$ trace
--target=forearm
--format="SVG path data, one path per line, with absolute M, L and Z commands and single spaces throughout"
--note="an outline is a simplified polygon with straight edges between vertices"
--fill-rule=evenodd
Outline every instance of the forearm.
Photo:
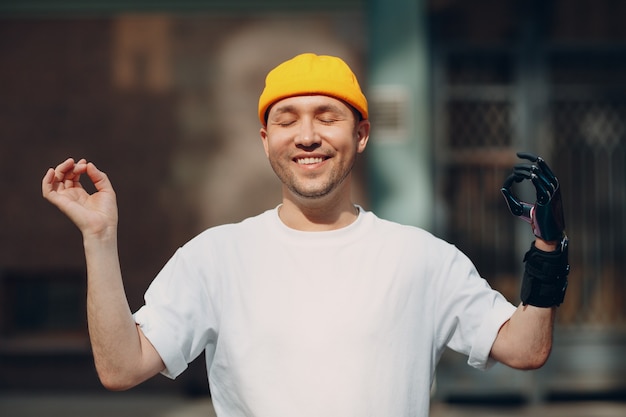
M 559 242 L 548 242 L 538 238 L 536 239 L 535 240 L 535 246 L 539 249 L 546 252 L 551 252 L 557 249 L 558 245 Z
M 544 365 L 549 356 L 552 348 L 553 330 L 556 313 L 556 307 L 544 308 L 520 304 L 512 316 L 501 328 L 491 351 L 491 356 L 496 360 L 516 369 L 535 369 Z
M 87 310 L 89 331 L 96 368 L 104 387 L 115 390 L 131 388 L 161 370 L 154 366 L 153 356 L 145 355 L 147 341 L 136 326 L 129 307 L 124 289 L 118 255 L 115 232 L 108 236 L 84 237 L 84 243 L 88 277 Z
M 552 346 L 553 331 L 556 314 L 556 307 L 538 307 L 531 305 L 520 304 L 514 314 L 501 328 L 492 348 L 491 355 L 494 359 L 514 368 L 523 369 L 535 369 L 542 366 L 548 359 Z M 535 247 L 541 251 L 550 252 L 557 250 L 558 242 L 548 242 L 538 238 L 535 242 Z

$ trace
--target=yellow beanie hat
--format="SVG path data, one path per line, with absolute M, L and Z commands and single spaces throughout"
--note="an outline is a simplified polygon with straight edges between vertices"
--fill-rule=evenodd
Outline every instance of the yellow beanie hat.
M 260 97 L 258 107 L 258 116 L 262 125 L 266 126 L 266 113 L 271 105 L 282 99 L 295 96 L 317 94 L 330 96 L 345 101 L 356 109 L 364 119 L 368 119 L 368 108 L 367 101 L 359 86 L 356 76 L 345 62 L 337 57 L 304 53 L 282 63 L 269 72 L 265 81 L 265 87 Z

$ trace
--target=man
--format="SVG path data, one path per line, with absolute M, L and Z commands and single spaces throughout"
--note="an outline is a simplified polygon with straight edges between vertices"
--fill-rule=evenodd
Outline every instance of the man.
M 270 164 L 282 183 L 282 203 L 276 208 L 238 223 L 208 229 L 179 249 L 154 280 L 146 294 L 146 304 L 133 315 L 125 298 L 117 251 L 117 209 L 114 191 L 106 175 L 91 162 L 69 159 L 47 172 L 42 182 L 43 196 L 69 216 L 82 232 L 88 272 L 88 320 L 96 368 L 103 384 L 113 390 L 128 389 L 160 372 L 174 379 L 191 361 L 205 350 L 212 399 L 218 416 L 428 416 L 430 388 L 437 362 L 446 346 L 468 355 L 470 364 L 483 370 L 496 360 L 518 369 L 540 368 L 550 353 L 555 308 L 562 300 L 562 293 L 553 294 L 553 281 L 562 282 L 564 271 L 551 265 L 561 266 L 566 252 L 556 245 L 564 234 L 555 203 L 559 186 L 542 159 L 527 157 L 537 164 L 518 167 L 503 189 L 512 211 L 532 223 L 538 237 L 529 253 L 524 281 L 530 289 L 517 309 L 481 279 L 470 261 L 455 248 L 420 229 L 385 221 L 355 205 L 351 199 L 352 168 L 357 157 L 366 148 L 370 130 L 367 102 L 351 69 L 340 58 L 303 54 L 283 63 L 269 73 L 259 103 L 260 136 Z M 531 205 L 518 201 L 510 191 L 510 184 L 531 178 L 544 201 Z M 86 173 L 97 191 L 89 196 L 78 181 Z M 541 240 L 549 228 L 550 238 Z

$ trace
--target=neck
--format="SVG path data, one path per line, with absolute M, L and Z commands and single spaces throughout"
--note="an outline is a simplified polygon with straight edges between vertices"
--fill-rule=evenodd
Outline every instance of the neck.
M 349 199 L 334 202 L 324 201 L 318 201 L 323 199 L 315 199 L 315 201 L 302 201 L 290 195 L 283 196 L 283 203 L 279 210 L 279 215 L 284 224 L 289 227 L 297 230 L 306 231 L 326 231 L 339 229 L 347 226 L 354 222 L 358 216 L 358 209 Z

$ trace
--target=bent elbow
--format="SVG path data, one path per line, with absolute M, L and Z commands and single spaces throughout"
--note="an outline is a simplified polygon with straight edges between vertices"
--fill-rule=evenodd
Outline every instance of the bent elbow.
M 132 361 L 110 360 L 104 360 L 94 355 L 95 368 L 99 379 L 104 388 L 111 391 L 124 391 L 132 388 L 142 383 L 165 369 L 165 366 L 159 356 L 155 355 L 152 360 L 146 361 L 141 358 Z
M 547 362 L 549 358 L 550 354 L 550 348 L 539 353 L 534 359 L 535 360 L 531 362 L 531 368 L 529 369 L 533 370 L 538 369 L 544 366 Z
M 140 381 L 136 381 L 124 374 L 119 372 L 106 371 L 102 371 L 98 370 L 98 377 L 102 386 L 106 389 L 110 391 L 125 391 L 130 389 L 134 387 L 140 383 Z
M 545 365 L 546 361 L 544 360 L 531 360 L 533 361 L 528 361 L 517 364 L 512 365 L 513 368 L 524 371 L 530 371 L 539 369 Z
M 113 378 L 108 378 L 100 377 L 100 382 L 104 388 L 110 391 L 125 391 L 134 387 L 134 384 L 130 384 L 124 381 Z
M 549 358 L 551 352 L 551 348 L 546 348 L 531 354 L 525 355 L 509 365 L 516 369 L 529 371 L 538 369 L 544 366 L 547 362 Z

